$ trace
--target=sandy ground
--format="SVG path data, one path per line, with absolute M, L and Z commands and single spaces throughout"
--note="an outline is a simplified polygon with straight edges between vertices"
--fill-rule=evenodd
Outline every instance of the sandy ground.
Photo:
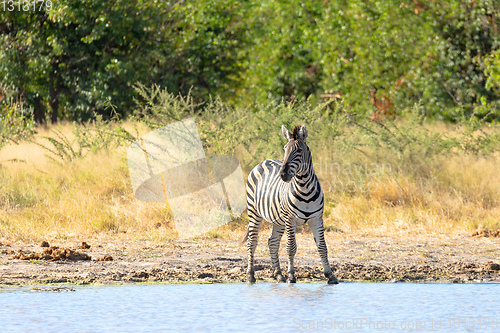
M 40 245 L 0 243 L 0 285 L 30 285 L 54 283 L 86 284 L 90 283 L 185 282 L 239 282 L 245 279 L 246 255 L 244 248 L 239 248 L 237 240 L 218 240 L 174 241 L 163 244 L 145 241 L 127 242 L 103 242 L 84 240 L 90 245 L 90 249 L 80 249 L 81 243 L 72 242 L 49 244 L 87 254 L 92 260 L 76 260 L 64 259 L 53 261 L 42 259 L 21 260 L 12 258 L 21 253 L 26 257 L 30 254 L 47 250 Z M 327 240 L 330 262 L 339 281 L 374 281 L 397 282 L 407 281 L 424 282 L 500 282 L 500 238 L 457 236 L 427 236 L 408 238 L 360 237 L 329 236 Z M 299 234 L 295 267 L 298 282 L 315 281 L 326 281 L 311 234 Z M 256 277 L 258 281 L 272 281 L 269 256 L 265 238 L 261 236 L 256 258 Z M 280 255 L 283 269 L 287 267 L 283 240 Z M 97 261 L 105 256 L 111 256 L 113 261 Z

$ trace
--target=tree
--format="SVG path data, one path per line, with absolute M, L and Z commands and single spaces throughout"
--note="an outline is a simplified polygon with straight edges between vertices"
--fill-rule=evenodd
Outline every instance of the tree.
M 1 71 L 5 77 L 1 82 L 3 86 L 14 86 L 19 96 L 23 96 L 34 109 L 37 121 L 44 122 L 46 110 L 50 111 L 50 118 L 53 123 L 59 118 L 82 120 L 92 117 L 95 113 L 110 116 L 105 106 L 111 103 L 118 106 L 118 110 L 125 116 L 133 108 L 135 96 L 132 87 L 136 82 L 165 86 L 174 92 L 187 93 L 193 85 L 193 96 L 201 100 L 212 94 L 223 94 L 236 84 L 238 67 L 237 49 L 241 47 L 238 20 L 240 4 L 234 1 L 209 0 L 200 2 L 188 1 L 175 3 L 125 0 L 106 2 L 94 0 L 79 1 L 69 0 L 55 3 L 51 11 L 7 12 L 0 22 L 0 40 L 3 45 L 0 49 Z

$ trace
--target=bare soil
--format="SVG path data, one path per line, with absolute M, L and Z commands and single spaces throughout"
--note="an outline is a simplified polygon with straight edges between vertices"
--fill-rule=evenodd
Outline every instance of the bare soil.
M 189 282 L 203 283 L 226 282 L 240 282 L 245 280 L 246 254 L 244 248 L 239 248 L 237 240 L 200 239 L 195 241 L 174 241 L 163 243 L 144 241 L 111 241 L 85 240 L 86 244 L 66 241 L 56 244 L 26 244 L 0 243 L 0 285 L 31 285 L 55 283 L 86 284 L 93 283 L 113 283 L 162 282 L 172 283 Z M 330 262 L 335 274 L 340 281 L 429 282 L 491 282 L 500 283 L 500 238 L 492 237 L 449 236 L 383 237 L 350 237 L 329 234 L 327 238 Z M 298 234 L 298 250 L 295 263 L 297 282 L 314 281 L 326 281 L 311 234 Z M 265 237 L 261 235 L 256 257 L 256 277 L 258 281 L 272 281 L 269 256 Z M 281 256 L 282 268 L 286 271 L 286 253 L 282 240 Z

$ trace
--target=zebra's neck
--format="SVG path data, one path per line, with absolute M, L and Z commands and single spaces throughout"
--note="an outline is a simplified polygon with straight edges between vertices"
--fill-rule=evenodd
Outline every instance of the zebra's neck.
M 312 157 L 308 148 L 308 153 L 296 175 L 292 180 L 292 186 L 299 189 L 309 189 L 316 186 L 317 180 L 313 167 L 312 162 Z

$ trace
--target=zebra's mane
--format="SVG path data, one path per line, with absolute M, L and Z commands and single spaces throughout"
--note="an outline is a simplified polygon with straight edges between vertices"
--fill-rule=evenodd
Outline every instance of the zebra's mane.
M 293 139 L 296 140 L 299 138 L 299 130 L 300 130 L 302 126 L 300 125 L 296 125 L 293 130 L 292 135 Z

